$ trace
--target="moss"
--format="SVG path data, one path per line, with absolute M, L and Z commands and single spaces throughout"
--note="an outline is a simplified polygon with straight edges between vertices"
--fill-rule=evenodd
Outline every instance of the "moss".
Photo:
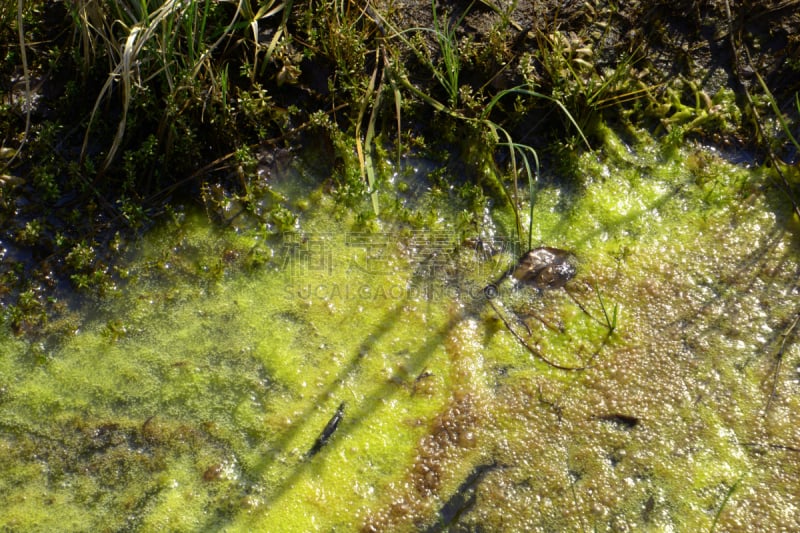
M 532 242 L 573 250 L 580 260 L 578 275 L 563 291 L 504 290 L 499 297 L 505 322 L 483 301 L 481 289 L 516 260 L 518 241 L 512 212 L 460 187 L 436 189 L 389 209 L 367 223 L 290 178 L 280 193 L 280 206 L 313 197 L 299 215 L 298 230 L 278 236 L 244 213 L 235 232 L 216 229 L 203 213 L 183 213 L 146 236 L 124 265 L 126 284 L 90 308 L 61 343 L 28 345 L 7 335 L 0 340 L 0 446 L 11 454 L 2 475 L 3 527 L 28 530 L 54 528 L 53 515 L 75 530 L 107 525 L 148 530 L 259 530 L 280 522 L 283 531 L 382 529 L 414 531 L 443 524 L 464 529 L 515 530 L 708 529 L 719 512 L 717 528 L 736 529 L 744 524 L 798 525 L 786 513 L 797 505 L 797 454 L 788 451 L 799 413 L 791 370 L 797 354 L 791 325 L 797 310 L 788 295 L 795 283 L 796 240 L 787 202 L 763 185 L 770 170 L 736 167 L 713 152 L 693 146 L 668 155 L 646 135 L 624 144 L 611 130 L 602 130 L 603 151 L 576 156 L 572 175 L 581 177 L 580 189 L 554 180 L 541 184 L 533 211 Z M 342 404 L 341 419 L 316 455 L 308 453 Z M 396 177 L 414 192 L 432 182 L 422 174 Z M 566 372 L 546 364 L 536 352 L 564 365 L 589 364 L 583 372 Z M 620 314 L 611 334 L 598 295 Z M 74 249 L 73 261 L 92 261 L 89 244 Z M 486 201 L 479 218 L 464 217 L 464 208 Z M 719 509 L 736 480 L 741 481 L 720 513 Z M 529 343 L 526 350 L 508 327 Z

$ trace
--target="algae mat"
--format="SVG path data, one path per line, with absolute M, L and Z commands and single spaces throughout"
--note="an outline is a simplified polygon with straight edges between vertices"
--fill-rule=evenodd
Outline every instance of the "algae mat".
M 453 192 L 434 188 L 421 195 L 383 192 L 384 220 L 364 223 L 316 192 L 293 232 L 279 237 L 256 225 L 217 229 L 201 214 L 183 214 L 148 235 L 120 271 L 128 280 L 113 296 L 83 310 L 76 331 L 58 342 L 27 343 L 5 335 L 0 360 L 0 528 L 11 531 L 135 530 L 140 531 L 335 531 L 790 530 L 800 530 L 800 351 L 798 347 L 798 222 L 764 170 L 733 164 L 702 146 L 667 153 L 648 141 L 628 147 L 607 131 L 603 148 L 577 160 L 579 180 L 543 179 L 538 188 L 532 224 L 532 243 L 568 249 L 580 260 L 578 273 L 565 290 L 538 291 L 504 282 L 490 305 L 483 289 L 515 262 L 520 246 L 509 211 L 485 203 L 481 212 Z M 542 357 L 564 366 L 588 368 L 571 372 L 548 365 Z M 412 175 L 412 188 L 425 181 Z

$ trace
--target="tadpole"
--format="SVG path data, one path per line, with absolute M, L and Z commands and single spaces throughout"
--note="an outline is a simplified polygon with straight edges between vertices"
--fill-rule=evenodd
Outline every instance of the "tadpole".
M 315 455 L 325 446 L 336 430 L 344 415 L 345 404 L 343 401 L 339 406 L 318 437 L 309 451 L 307 452 L 306 456 L 307 460 Z

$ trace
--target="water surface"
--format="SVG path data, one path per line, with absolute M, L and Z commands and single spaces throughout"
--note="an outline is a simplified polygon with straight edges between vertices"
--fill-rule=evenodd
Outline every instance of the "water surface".
M 298 167 L 273 170 L 275 197 L 299 217 L 288 233 L 230 207 L 227 226 L 209 222 L 206 212 L 184 211 L 131 247 L 130 261 L 117 266 L 124 279 L 114 295 L 76 312 L 73 333 L 57 342 L 29 343 L 4 335 L 0 363 L 0 444 L 4 458 L 0 480 L 0 525 L 11 530 L 258 530 L 307 531 L 483 529 L 493 531 L 618 530 L 799 529 L 800 354 L 795 341 L 798 312 L 798 222 L 764 170 L 733 164 L 703 146 L 665 154 L 651 141 L 628 147 L 609 132 L 602 150 L 580 157 L 574 178 L 544 175 L 536 195 L 531 243 L 569 249 L 580 259 L 578 274 L 565 290 L 538 292 L 504 283 L 493 307 L 482 290 L 514 263 L 522 248 L 509 207 L 463 194 L 456 178 L 451 189 L 430 185 L 425 168 L 398 176 L 381 196 L 382 218 L 373 221 L 334 204 Z M 543 359 L 570 367 L 589 366 L 580 372 L 557 369 Z

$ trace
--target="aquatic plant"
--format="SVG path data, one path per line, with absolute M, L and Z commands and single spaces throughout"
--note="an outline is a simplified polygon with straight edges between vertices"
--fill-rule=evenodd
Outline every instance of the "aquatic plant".
M 111 163 L 122 143 L 132 102 L 157 78 L 165 90 L 166 113 L 161 117 L 159 142 L 169 144 L 166 135 L 173 136 L 177 134 L 170 126 L 181 114 L 199 104 L 203 110 L 219 104 L 223 110 L 228 107 L 229 77 L 226 69 L 216 66 L 214 58 L 226 53 L 222 48 L 231 46 L 234 31 L 242 27 L 249 29 L 253 45 L 252 62 L 245 60 L 253 81 L 258 68 L 259 56 L 264 55 L 262 62 L 269 62 L 285 31 L 285 16 L 271 41 L 267 45 L 260 43 L 261 27 L 265 20 L 280 15 L 287 6 L 274 0 L 263 5 L 254 13 L 249 2 L 239 2 L 229 21 L 224 23 L 225 14 L 219 3 L 194 1 L 187 2 L 168 0 L 150 11 L 146 3 L 118 1 L 107 3 L 81 1 L 74 5 L 72 14 L 83 48 L 84 69 L 88 71 L 96 55 L 111 60 L 112 68 L 95 101 L 84 137 L 81 158 L 86 158 L 92 125 L 104 100 L 118 86 L 122 105 L 121 115 L 112 143 L 99 170 L 104 172 Z M 198 79 L 206 79 L 206 85 L 197 84 Z
M 520 167 L 517 162 L 519 157 L 528 185 L 528 203 L 531 210 L 535 202 L 536 176 L 539 171 L 539 160 L 535 148 L 515 141 L 508 131 L 489 117 L 504 97 L 511 95 L 528 96 L 551 103 L 562 111 L 589 149 L 589 144 L 580 127 L 565 106 L 555 98 L 522 86 L 505 89 L 486 99 L 481 112 L 477 117 L 470 114 L 458 104 L 461 87 L 457 85 L 460 70 L 459 47 L 454 29 L 462 20 L 473 4 L 469 4 L 453 26 L 446 24 L 440 27 L 434 4 L 434 28 L 430 30 L 423 28 L 397 29 L 385 18 L 376 12 L 372 13 L 381 28 L 388 28 L 387 39 L 397 38 L 419 58 L 445 89 L 448 96 L 446 104 L 439 101 L 433 96 L 419 89 L 411 83 L 402 68 L 396 51 L 387 65 L 390 74 L 398 86 L 403 88 L 438 112 L 455 119 L 456 123 L 467 123 L 478 131 L 478 136 L 489 141 L 488 156 L 492 158 L 496 147 L 505 147 L 510 155 L 511 192 L 501 183 L 500 189 L 504 191 L 515 215 L 517 237 L 522 245 L 527 239 L 528 249 L 532 246 L 531 216 L 527 232 L 523 228 L 519 211 L 520 201 L 518 182 Z M 433 34 L 439 46 L 443 64 L 442 68 L 425 52 L 425 48 L 405 34 L 428 31 Z M 502 181 L 496 172 L 490 172 L 490 179 Z

